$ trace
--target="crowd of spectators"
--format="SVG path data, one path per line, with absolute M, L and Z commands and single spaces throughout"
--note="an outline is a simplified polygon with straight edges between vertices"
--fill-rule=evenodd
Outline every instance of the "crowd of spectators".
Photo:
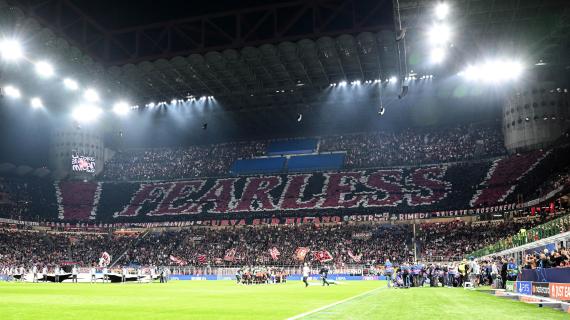
M 41 218 L 43 219 L 50 218 L 49 212 L 55 213 L 55 190 L 52 183 L 46 180 L 31 178 L 14 178 L 0 177 L 0 217 L 4 218 L 19 219 L 31 221 L 35 221 Z M 52 215 L 51 218 L 56 217 Z
M 488 127 L 457 126 L 457 127 L 432 130 L 408 129 L 396 132 L 380 131 L 372 133 L 363 133 L 325 137 L 321 139 L 320 151 L 347 151 L 346 166 L 350 168 L 367 167 L 377 167 L 401 165 L 408 165 L 462 161 L 499 156 L 505 154 L 503 139 L 501 132 L 497 128 Z
M 417 255 L 414 255 L 413 227 L 409 224 L 343 223 L 325 225 L 311 224 L 307 225 L 251 226 L 222 228 L 196 227 L 165 231 L 149 231 L 131 234 L 67 232 L 46 232 L 0 228 L 0 266 L 13 266 L 34 264 L 51 265 L 66 262 L 87 266 L 96 263 L 103 252 L 107 252 L 121 264 L 154 265 L 172 265 L 172 257 L 189 265 L 233 266 L 258 265 L 297 266 L 303 262 L 319 262 L 322 257 L 312 254 L 318 252 L 330 252 L 330 263 L 340 267 L 356 264 L 383 265 L 388 259 L 396 264 L 409 263 L 415 260 L 431 262 L 446 261 L 459 261 L 468 253 L 539 223 L 540 219 L 529 218 L 516 221 L 500 222 L 493 221 L 473 223 L 459 220 L 437 223 L 423 223 L 417 233 L 415 242 Z M 568 251 L 561 251 L 554 254 L 548 266 L 565 266 L 567 261 L 558 257 L 567 257 Z M 310 252 L 301 260 L 296 252 L 298 248 L 307 248 Z
M 49 233 L 4 229 L 0 229 L 0 265 L 41 264 L 53 265 L 65 261 L 73 262 L 85 266 L 95 263 L 103 252 L 108 252 L 114 259 L 126 252 L 120 263 L 134 263 L 144 265 L 162 265 L 171 264 L 170 255 L 174 256 L 194 265 L 208 263 L 214 265 L 253 265 L 257 264 L 274 265 L 298 265 L 294 252 L 299 247 L 308 247 L 312 251 L 330 251 L 335 264 L 356 263 L 347 253 L 349 249 L 361 261 L 377 262 L 389 258 L 400 261 L 412 259 L 410 225 L 393 226 L 389 225 L 361 225 L 351 225 L 317 226 L 313 225 L 301 226 L 220 228 L 198 227 L 176 231 L 151 232 L 142 236 L 133 236 L 85 233 Z M 278 260 L 273 260 L 269 250 L 276 247 L 280 254 Z M 231 259 L 226 259 L 226 252 L 233 249 L 235 253 Z M 305 261 L 311 261 L 313 257 L 309 252 Z M 201 256 L 207 260 L 201 262 Z
M 119 152 L 109 161 L 105 162 L 105 169 L 102 175 L 102 179 L 119 181 L 128 180 L 151 180 L 174 179 L 225 175 L 234 161 L 240 158 L 250 158 L 263 155 L 266 146 L 266 142 L 254 141 L 250 142 L 227 143 L 208 145 L 199 145 L 182 148 L 135 149 Z
M 399 131 L 383 131 L 354 134 L 328 136 L 320 138 L 320 152 L 347 151 L 346 168 L 357 168 L 461 161 L 503 155 L 505 152 L 501 133 L 498 128 L 488 127 L 456 126 L 451 128 L 429 129 L 406 129 Z M 241 158 L 251 158 L 265 155 L 268 141 L 251 141 L 173 148 L 147 149 L 135 149 L 119 152 L 110 160 L 105 163 L 105 169 L 101 177 L 105 180 L 151 180 L 174 179 L 227 175 L 234 161 Z
M 420 246 L 421 256 L 430 261 L 436 260 L 449 261 L 453 261 L 461 259 L 466 253 L 470 253 L 495 243 L 507 235 L 514 235 L 522 229 L 530 228 L 540 223 L 541 219 L 522 219 L 515 221 L 491 221 L 479 223 L 468 223 L 462 220 L 455 220 L 450 222 L 440 223 L 425 223 L 420 226 L 420 235 L 418 239 Z

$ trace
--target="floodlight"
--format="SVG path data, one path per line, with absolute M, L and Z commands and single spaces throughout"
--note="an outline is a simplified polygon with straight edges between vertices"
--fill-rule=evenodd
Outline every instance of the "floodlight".
M 10 85 L 8 85 L 4 87 L 4 94 L 9 97 L 17 99 L 21 97 L 21 93 L 20 93 L 19 89 L 16 88 Z
M 96 120 L 102 113 L 102 109 L 96 106 L 90 105 L 81 105 L 73 110 L 72 115 L 72 116 L 76 121 L 81 122 L 90 122 Z
M 35 109 L 41 108 L 43 107 L 43 103 L 41 99 L 37 97 L 35 97 L 31 99 L 30 102 L 31 107 Z
M 151 108 L 155 106 L 155 104 L 156 103 L 152 102 L 147 105 L 147 106 Z
M 178 102 L 177 101 L 176 99 L 172 99 L 170 103 L 170 104 L 174 105 Z
M 462 72 L 459 74 L 468 80 L 480 81 L 490 83 L 496 83 L 515 80 L 520 77 L 524 70 L 524 66 L 518 61 L 509 61 L 505 59 L 499 59 L 495 60 L 491 60 L 479 65 L 469 66 Z
M 121 116 L 123 116 L 129 113 L 130 109 L 128 104 L 126 102 L 120 101 L 113 106 L 113 112 L 118 115 Z
M 84 98 L 88 100 L 90 102 L 95 102 L 99 101 L 99 96 L 97 92 L 93 89 L 89 88 L 84 93 Z
M 0 44 L 0 54 L 4 60 L 14 61 L 19 59 L 23 57 L 23 52 L 22 48 L 20 44 L 17 40 L 13 39 L 4 39 Z
M 345 81 L 341 81 L 341 83 L 340 81 L 338 85 L 341 86 L 346 86 L 347 84 L 347 82 Z
M 65 78 L 63 81 L 65 87 L 70 90 L 74 91 L 78 89 L 79 88 L 78 83 L 74 80 L 69 78 Z
M 446 25 L 442 24 L 437 24 L 433 26 L 432 26 L 428 34 L 431 43 L 435 45 L 442 45 L 448 43 L 451 38 L 451 32 L 450 28 Z
M 440 20 L 444 19 L 449 13 L 449 6 L 445 3 L 442 2 L 438 4 L 435 9 L 435 13 L 436 17 Z
M 444 49 L 438 47 L 431 50 L 430 57 L 431 63 L 437 64 L 441 63 L 444 59 L 446 54 Z
M 391 76 L 393 77 L 390 77 L 389 81 L 390 83 L 394 83 L 397 82 L 397 77 L 395 76 Z
M 53 66 L 49 63 L 45 61 L 40 61 L 35 64 L 35 69 L 37 74 L 41 76 L 41 77 L 48 78 L 52 77 L 54 74 L 54 70 Z

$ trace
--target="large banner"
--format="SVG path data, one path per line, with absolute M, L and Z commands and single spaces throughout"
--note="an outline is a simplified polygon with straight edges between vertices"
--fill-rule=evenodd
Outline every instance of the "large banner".
M 94 157 L 75 155 L 76 154 L 72 155 L 72 171 L 76 172 L 80 172 L 95 173 L 95 159 Z
M 403 212 L 390 219 L 404 220 L 472 215 L 504 211 L 516 208 L 512 203 L 480 208 L 469 208 L 469 200 L 475 191 L 467 186 L 480 180 L 457 181 L 465 176 L 455 168 L 442 166 L 411 169 L 399 169 L 334 173 L 295 174 L 166 182 L 140 183 L 107 183 L 103 184 L 98 213 L 105 220 L 114 218 L 124 220 L 170 219 L 174 215 L 188 220 L 203 219 L 205 215 L 213 217 L 230 215 L 285 216 L 300 212 L 303 216 L 333 214 L 337 211 L 353 214 L 361 210 L 367 212 Z M 437 210 L 441 208 L 453 208 L 453 210 Z M 353 219 L 369 219 L 362 216 Z

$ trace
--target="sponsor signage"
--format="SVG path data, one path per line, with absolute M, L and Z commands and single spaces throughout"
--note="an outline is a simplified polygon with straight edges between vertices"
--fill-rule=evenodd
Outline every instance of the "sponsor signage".
M 507 281 L 506 284 L 505 289 L 506 287 L 506 291 L 510 292 L 514 292 L 514 288 L 516 287 L 516 282 L 514 281 Z
M 530 295 L 532 294 L 532 282 L 528 281 L 517 281 L 515 287 L 516 292 L 521 294 Z
M 559 300 L 570 300 L 570 283 L 550 283 L 550 298 L 556 299 Z
M 545 282 L 533 282 L 532 285 L 532 295 L 534 295 L 544 297 L 550 297 L 550 284 Z

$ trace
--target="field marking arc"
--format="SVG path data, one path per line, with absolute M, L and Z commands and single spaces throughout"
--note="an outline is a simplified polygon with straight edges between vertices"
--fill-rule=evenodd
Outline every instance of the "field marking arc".
M 294 320 L 302 318 L 315 313 L 332 307 L 349 301 L 365 295 L 373 292 L 388 288 L 389 287 L 379 287 L 381 288 L 376 288 L 362 293 L 351 297 L 346 298 L 342 300 L 334 302 L 330 304 L 320 307 L 316 309 L 312 310 L 306 312 L 286 319 L 287 320 Z

